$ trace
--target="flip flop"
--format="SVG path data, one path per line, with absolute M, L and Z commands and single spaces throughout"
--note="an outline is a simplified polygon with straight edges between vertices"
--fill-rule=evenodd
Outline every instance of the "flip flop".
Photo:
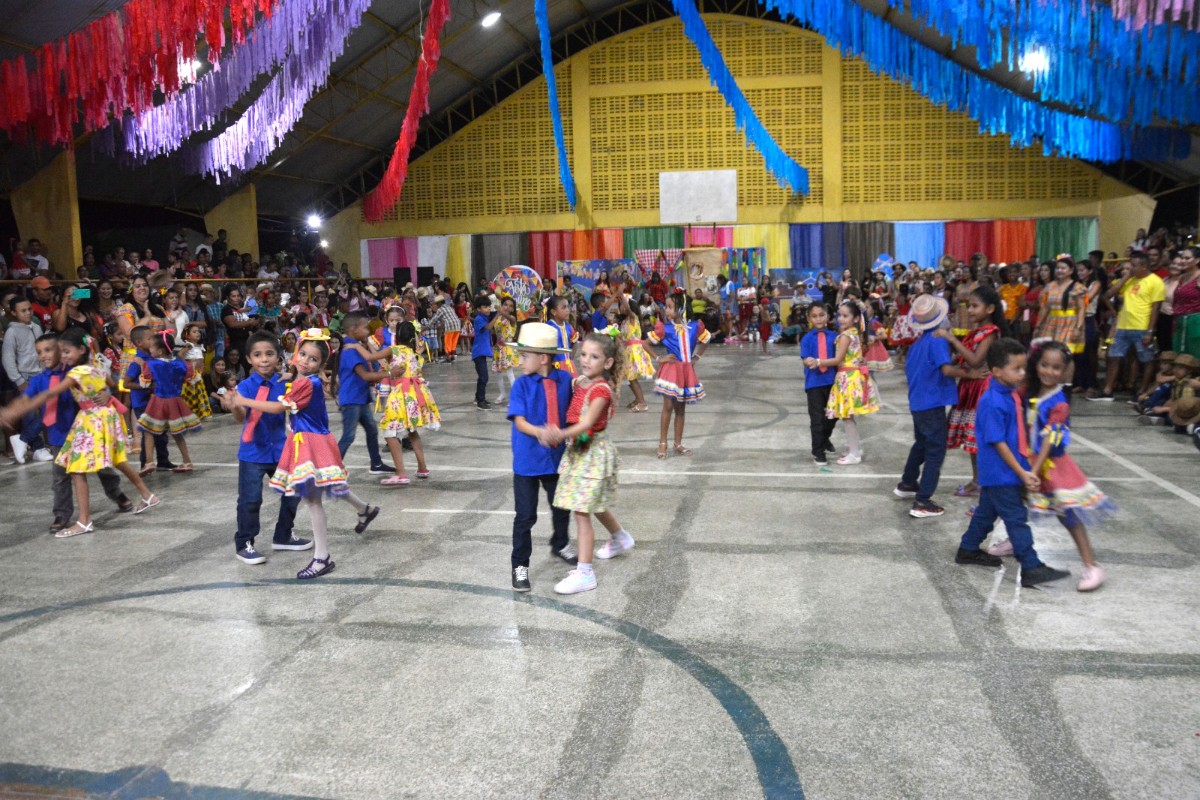
M 411 483 L 411 479 L 407 475 L 401 476 L 393 475 L 380 481 L 381 485 L 387 486 L 398 485 L 407 485 Z
M 967 485 L 959 485 L 955 491 L 955 497 L 975 497 L 979 495 L 979 488 L 970 489 Z
M 629 407 L 629 410 L 633 413 L 640 413 L 648 411 L 648 405 L 644 403 L 640 404 L 635 404 Z
M 429 470 L 419 470 L 415 473 L 417 478 L 422 479 L 428 479 L 431 474 Z
M 174 473 L 180 474 L 193 472 L 194 469 L 191 463 L 186 462 L 176 467 L 171 471 Z

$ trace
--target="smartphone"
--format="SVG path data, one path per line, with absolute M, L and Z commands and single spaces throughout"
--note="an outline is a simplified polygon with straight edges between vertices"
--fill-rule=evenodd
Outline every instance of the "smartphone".
M 91 299 L 91 288 L 76 288 L 72 290 L 71 297 L 73 299 Z

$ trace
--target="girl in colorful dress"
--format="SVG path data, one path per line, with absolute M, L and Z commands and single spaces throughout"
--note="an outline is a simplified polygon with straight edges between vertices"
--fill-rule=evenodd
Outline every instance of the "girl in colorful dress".
M 577 527 L 578 565 L 554 587 L 557 594 L 572 594 L 595 589 L 596 580 L 592 565 L 595 534 L 591 518 L 593 514 L 609 532 L 609 540 L 595 552 L 595 557 L 603 559 L 613 558 L 633 548 L 636 541 L 619 523 L 610 508 L 616 497 L 619 457 L 616 446 L 607 439 L 606 429 L 614 414 L 621 352 L 616 329 L 610 333 L 591 333 L 583 340 L 578 358 L 581 375 L 574 380 L 572 398 L 566 415 L 567 427 L 548 431 L 546 440 L 553 445 L 570 440 L 559 468 L 559 479 L 553 502 L 554 507 L 573 510 Z
M 408 485 L 410 480 L 404 469 L 401 441 L 405 436 L 410 440 L 417 463 L 416 478 L 427 479 L 430 474 L 425 461 L 423 447 L 418 428 L 440 429 L 440 412 L 421 374 L 421 360 L 415 351 L 416 331 L 410 322 L 401 323 L 395 335 L 394 342 L 387 352 L 390 356 L 390 373 L 392 385 L 380 426 L 396 468 L 396 474 L 380 481 L 382 485 Z
M 71 367 L 60 383 L 31 398 L 23 395 L 0 412 L 0 422 L 11 425 L 31 410 L 44 406 L 47 401 L 69 390 L 80 409 L 55 462 L 71 475 L 75 499 L 78 507 L 77 523 L 54 533 L 57 538 L 66 538 L 92 532 L 95 528 L 90 515 L 87 475 L 112 466 L 123 473 L 139 492 L 141 499 L 132 513 L 139 514 L 159 504 L 161 499 L 152 494 L 127 460 L 125 426 L 122 416 L 124 409 L 114 398 L 112 393 L 116 385 L 106 367 L 92 353 L 92 340 L 81 328 L 70 328 L 58 338 L 63 362 Z
M 1029 398 L 1030 447 L 1036 454 L 1030 471 L 1041 478 L 1040 490 L 1029 494 L 1030 509 L 1036 514 L 1054 514 L 1073 537 L 1083 563 L 1083 576 L 1077 586 L 1078 591 L 1085 592 L 1098 588 L 1105 579 L 1105 572 L 1096 561 L 1090 545 L 1085 522 L 1099 522 L 1116 511 L 1113 502 L 1085 476 L 1067 452 L 1070 441 L 1070 404 L 1063 387 L 1069 377 L 1072 355 L 1068 347 L 1060 341 L 1047 340 L 1034 343 L 1027 374 Z M 994 555 L 1011 555 L 1012 543 L 1006 540 L 989 547 L 988 552 Z
M 1046 285 L 1039 298 L 1038 322 L 1033 333 L 1033 338 L 1049 338 L 1062 343 L 1074 354 L 1084 352 L 1086 312 L 1088 304 L 1087 287 L 1075 280 L 1076 266 L 1070 255 L 1061 255 L 1054 261 L 1054 279 Z
M 578 334 L 568 321 L 571 313 L 571 303 L 568 297 L 557 295 L 550 298 L 547 304 L 547 322 L 556 330 L 558 338 L 558 347 L 569 350 L 578 342 Z M 575 377 L 576 371 L 572 360 L 569 356 L 554 362 L 555 368 L 562 369 Z
M 972 480 L 967 484 L 958 486 L 954 495 L 961 497 L 973 497 L 979 494 L 977 479 L 977 445 L 975 435 L 975 419 L 978 402 L 989 384 L 986 362 L 987 352 L 993 342 L 1007 333 L 1007 327 L 998 293 L 991 288 L 979 287 L 972 292 L 968 300 L 967 316 L 971 328 L 964 340 L 943 331 L 938 333 L 949 345 L 955 356 L 955 366 L 979 372 L 978 376 L 960 378 L 958 386 L 958 402 L 951 410 L 948 423 L 947 449 L 961 448 L 969 454 L 972 467 Z
M 516 379 L 517 355 L 505 343 L 516 340 L 517 327 L 515 299 L 510 296 L 504 296 L 500 303 L 499 310 L 492 327 L 494 335 L 492 368 L 498 375 L 500 394 L 494 404 L 498 405 L 504 403 L 510 390 Z M 504 386 L 506 376 L 508 380 L 508 387 Z
M 329 335 L 320 329 L 310 329 L 302 333 L 294 364 L 298 374 L 289 391 L 277 401 L 262 401 L 235 394 L 233 404 L 266 413 L 287 413 L 291 427 L 279 464 L 269 483 L 272 488 L 287 496 L 300 496 L 305 499 L 313 527 L 314 555 L 309 564 L 297 574 L 297 579 L 312 579 L 331 572 L 336 567 L 328 550 L 326 513 L 322 501 L 323 495 L 346 500 L 354 507 L 358 515 L 355 533 L 363 533 L 380 512 L 379 507 L 367 504 L 350 491 L 346 481 L 347 475 L 335 439 L 330 432 L 321 371 L 329 356 Z
M 868 348 L 864 356 L 868 367 L 871 371 L 891 371 L 894 367 L 894 363 L 886 347 L 887 331 L 877 315 L 870 319 L 869 326 L 870 334 Z
M 837 373 L 826 409 L 826 418 L 843 420 L 847 441 L 847 450 L 838 460 L 839 465 L 855 465 L 861 463 L 862 456 L 856 422 L 858 416 L 874 413 L 879 410 L 879 397 L 864 360 L 861 331 L 864 324 L 864 312 L 855 300 L 847 299 L 838 306 L 838 319 L 839 333 L 835 341 L 835 353 L 833 357 L 812 359 L 815 368 L 837 366 Z
M 666 324 L 660 321 L 646 337 L 651 343 L 664 345 L 668 353 L 659 358 L 660 366 L 656 376 L 654 392 L 663 397 L 663 406 L 660 418 L 660 441 L 657 453 L 658 459 L 666 459 L 668 432 L 671 426 L 671 418 L 674 413 L 674 452 L 679 455 L 689 456 L 692 451 L 682 444 L 686 405 L 696 403 L 704 397 L 704 388 L 695 371 L 693 363 L 700 358 L 708 345 L 710 335 L 700 320 L 684 321 L 681 303 L 686 302 L 681 296 L 671 295 L 665 299 L 664 310 Z
M 188 448 L 184 435 L 201 429 L 201 422 L 181 397 L 184 384 L 192 372 L 187 363 L 175 356 L 168 343 L 174 338 L 172 332 L 165 331 L 148 339 L 148 351 L 152 358 L 143 367 L 141 382 L 144 388 L 154 387 L 145 411 L 138 420 L 139 427 L 143 432 L 143 451 L 153 448 L 153 436 L 169 432 L 180 451 L 182 463 L 172 471 L 179 473 L 189 473 L 193 471 Z M 157 468 L 149 462 L 141 474 L 148 474 Z
M 203 378 L 203 364 L 205 359 L 204 336 L 204 327 L 197 323 L 188 323 L 183 332 L 183 339 L 187 348 L 182 357 L 187 363 L 189 370 L 182 392 L 182 398 L 198 419 L 202 420 L 212 416 L 212 412 Z
M 639 380 L 643 378 L 652 379 L 654 375 L 653 355 L 646 349 L 638 316 L 630 307 L 628 297 L 621 291 L 618 303 L 618 318 L 620 325 L 620 332 L 624 348 L 620 366 L 620 379 L 629 383 L 635 398 L 627 407 L 631 411 L 640 413 L 649 410 Z

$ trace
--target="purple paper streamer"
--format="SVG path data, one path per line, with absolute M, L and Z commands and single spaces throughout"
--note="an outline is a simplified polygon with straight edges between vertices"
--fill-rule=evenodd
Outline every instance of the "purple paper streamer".
M 302 47 L 306 30 L 313 18 L 328 18 L 335 4 L 334 0 L 284 0 L 277 5 L 272 16 L 255 27 L 242 45 L 235 46 L 227 56 L 189 89 L 170 96 L 165 103 L 113 122 L 108 136 L 98 137 L 98 147 L 112 157 L 123 149 L 126 160 L 143 163 L 153 158 L 179 149 L 187 139 L 198 132 L 213 128 L 219 117 L 247 92 L 258 77 L 276 68 L 290 53 Z M 120 133 L 111 130 L 119 125 Z
M 342 53 L 352 32 L 360 25 L 363 15 L 370 8 L 371 0 L 326 0 L 326 14 L 309 18 L 297 33 L 296 45 L 262 93 L 238 120 L 213 139 L 184 149 L 183 165 L 186 171 L 213 176 L 220 182 L 222 175 L 232 175 L 262 164 L 301 117 L 305 107 L 319 86 L 326 81 L 333 63 Z

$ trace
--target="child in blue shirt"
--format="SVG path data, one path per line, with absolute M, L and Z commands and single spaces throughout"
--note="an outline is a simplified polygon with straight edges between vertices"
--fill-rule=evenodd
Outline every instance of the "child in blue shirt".
M 238 477 L 237 524 L 234 538 L 236 558 L 247 564 L 263 564 L 267 559 L 253 545 L 261 527 L 259 515 L 263 498 L 262 479 L 273 474 L 280 459 L 286 439 L 285 414 L 249 410 L 234 403 L 232 393 L 226 393 L 222 398 L 222 405 L 236 420 L 245 422 L 238 451 Z M 280 346 L 269 332 L 255 332 L 246 343 L 247 357 L 254 371 L 237 385 L 236 392 L 247 399 L 275 402 L 286 393 L 288 384 L 276 372 Z M 272 545 L 272 550 L 307 550 L 313 547 L 312 541 L 295 537 L 293 533 L 294 522 L 300 499 L 298 495 L 289 496 L 283 495 L 281 499 Z
M 913 420 L 914 442 L 911 448 L 900 481 L 892 492 L 898 497 L 914 499 L 908 515 L 917 518 L 935 517 L 944 514 L 944 509 L 933 501 L 945 457 L 948 430 L 947 407 L 957 404 L 958 394 L 955 379 L 972 375 L 972 371 L 953 365 L 953 357 L 947 337 L 952 335 L 942 329 L 948 314 L 948 301 L 932 295 L 922 295 L 913 303 L 909 320 L 912 330 L 921 334 L 910 346 L 905 363 L 910 414 Z
M 381 459 L 378 438 L 378 427 L 372 411 L 371 403 L 370 384 L 377 383 L 388 377 L 386 372 L 376 370 L 366 357 L 366 351 L 360 343 L 366 341 L 370 335 L 368 316 L 359 312 L 351 312 L 342 319 L 342 328 L 344 337 L 337 361 L 338 380 L 337 403 L 342 413 L 343 431 L 338 443 L 339 450 L 343 459 L 355 438 L 357 426 L 363 427 L 370 464 L 369 474 L 391 474 L 392 470 L 386 468 Z
M 154 336 L 148 326 L 135 326 L 130 332 L 130 341 L 136 349 L 135 357 L 131 361 L 123 377 L 123 384 L 129 395 L 132 418 L 135 422 L 145 411 L 152 393 L 151 388 L 142 386 L 141 379 L 144 366 L 152 358 L 147 350 L 147 342 Z M 153 436 L 156 464 L 153 469 L 147 469 L 148 452 L 143 448 L 140 454 L 140 474 L 148 474 L 156 469 L 173 470 L 178 466 L 170 462 L 167 435 L 163 434 Z
M 1026 355 L 1023 345 L 1014 339 L 1000 338 L 992 344 L 986 357 L 991 373 L 991 382 L 978 404 L 976 418 L 978 481 L 981 488 L 980 501 L 962 538 L 955 559 L 956 563 L 966 565 L 1001 566 L 1001 559 L 980 549 L 982 543 L 992 531 L 997 517 L 1004 521 L 1015 556 L 1021 564 L 1021 586 L 1030 587 L 1066 577 L 1070 574 L 1043 564 L 1035 551 L 1023 490 L 1037 492 L 1042 482 L 1031 470 L 1029 459 L 1031 455 L 1026 428 L 1024 403 L 1018 391 L 1025 381 Z
M 78 405 L 70 392 L 65 392 L 47 400 L 46 404 L 38 412 L 49 447 L 56 457 L 63 446 L 78 412 Z M 69 370 L 62 364 L 58 342 L 58 333 L 48 333 L 38 338 L 35 343 L 39 363 L 44 367 L 44 371 L 30 378 L 24 391 L 25 395 L 32 398 L 62 382 Z M 53 512 L 54 520 L 50 527 L 51 533 L 66 528 L 70 523 L 74 508 L 74 496 L 71 477 L 64 467 L 53 462 L 52 471 Z M 106 496 L 116 504 L 121 512 L 133 511 L 133 503 L 120 489 L 120 476 L 112 467 L 106 467 L 97 472 Z
M 811 330 L 802 337 L 800 344 L 800 354 L 805 366 L 805 386 L 810 427 L 813 462 L 818 466 L 828 466 L 826 453 L 835 451 L 830 438 L 837 421 L 826 417 L 825 411 L 837 372 L 836 368 L 815 366 L 810 360 L 832 357 L 836 350 L 835 342 L 836 333 L 828 330 L 829 310 L 823 303 L 815 303 L 808 308 L 807 318 Z
M 492 303 L 487 295 L 479 295 L 471 302 L 475 316 L 473 320 L 474 334 L 471 353 L 477 376 L 475 396 L 475 406 L 482 411 L 492 408 L 486 398 L 486 388 L 488 381 L 487 359 L 493 355 L 492 333 L 491 329 L 496 317 L 491 314 Z
M 544 323 L 526 323 L 521 329 L 518 342 L 509 345 L 517 352 L 520 375 L 511 390 L 507 415 L 512 424 L 513 477 L 515 512 L 511 561 L 513 590 L 520 592 L 530 592 L 529 564 L 532 547 L 531 530 L 537 519 L 538 487 L 543 488 L 551 505 L 552 520 L 551 553 L 573 566 L 577 564 L 577 554 L 569 541 L 569 510 L 553 506 L 553 498 L 558 485 L 558 468 L 566 446 L 562 443 L 550 446 L 548 428 L 560 428 L 565 424 L 572 393 L 572 375 L 553 367 L 554 354 L 569 352 L 557 347 L 557 335 L 552 327 Z

